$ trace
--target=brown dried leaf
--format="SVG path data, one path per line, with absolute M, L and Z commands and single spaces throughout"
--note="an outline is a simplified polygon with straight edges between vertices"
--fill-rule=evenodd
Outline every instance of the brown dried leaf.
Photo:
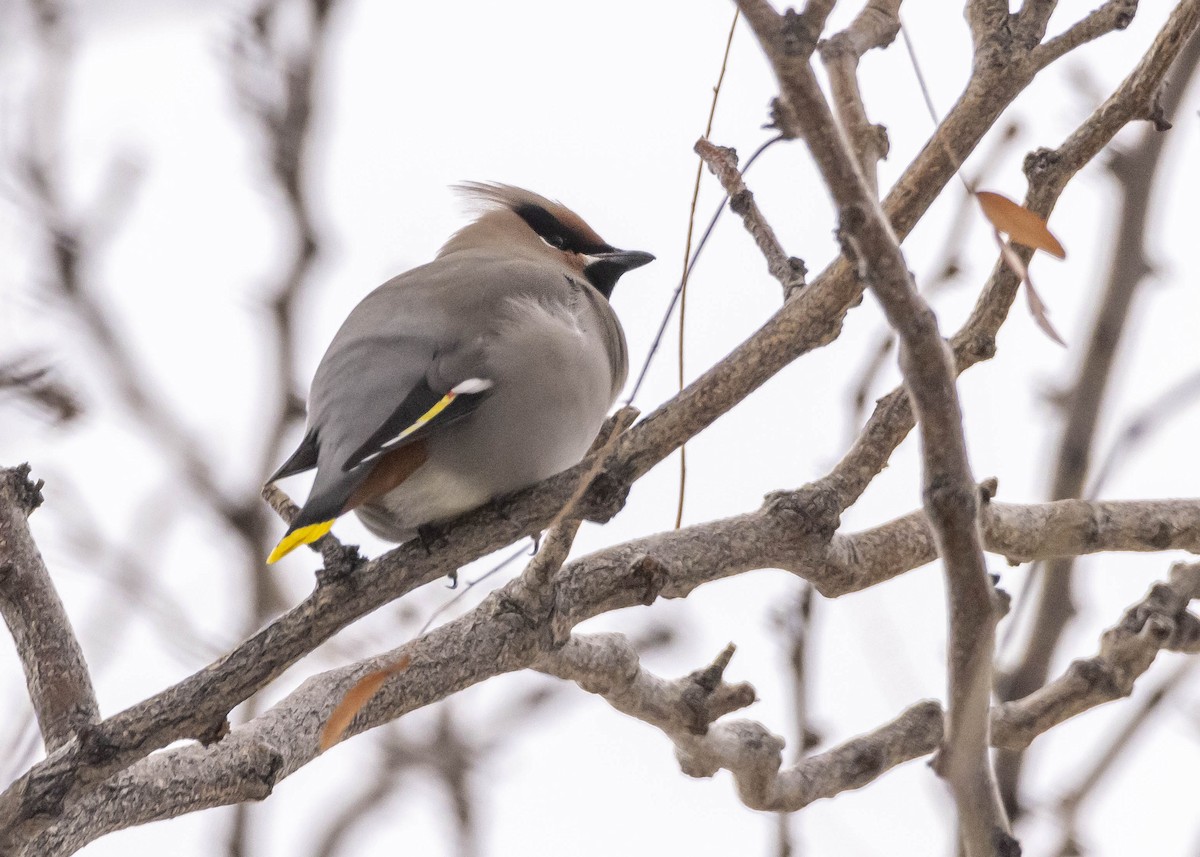
M 407 669 L 412 659 L 406 654 L 396 662 L 382 669 L 370 673 L 358 681 L 345 695 L 330 715 L 323 728 L 319 737 L 319 748 L 322 753 L 341 740 L 355 717 L 370 701 L 390 676 Z
M 997 193 L 986 191 L 977 191 L 975 195 L 985 215 L 996 229 L 1007 234 L 1012 241 L 1032 248 L 1042 250 L 1061 259 L 1066 257 L 1065 249 L 1049 230 L 1045 221 L 1041 217 L 1015 202 Z

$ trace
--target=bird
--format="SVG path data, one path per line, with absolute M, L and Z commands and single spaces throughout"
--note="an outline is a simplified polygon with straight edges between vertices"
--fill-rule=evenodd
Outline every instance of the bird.
M 655 259 L 650 253 L 615 249 L 571 209 L 530 191 L 499 183 L 468 182 L 458 187 L 478 209 L 478 217 L 450 237 L 432 261 L 394 277 L 368 294 L 350 313 L 330 343 L 315 372 L 309 393 L 306 431 L 292 455 L 269 477 L 267 484 L 315 468 L 311 492 L 266 562 L 274 563 L 299 546 L 324 537 L 339 517 L 353 510 L 370 532 L 396 544 L 413 538 L 421 526 L 442 521 L 561 472 L 582 460 L 625 382 L 629 366 L 625 335 L 609 300 L 620 276 Z

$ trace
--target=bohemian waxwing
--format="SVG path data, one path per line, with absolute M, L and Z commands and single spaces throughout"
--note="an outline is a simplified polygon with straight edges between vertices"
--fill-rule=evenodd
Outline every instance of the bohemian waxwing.
M 626 379 L 627 355 L 623 330 L 607 300 L 621 274 L 654 260 L 649 253 L 615 250 L 573 212 L 534 193 L 501 184 L 470 183 L 461 188 L 484 206 L 479 218 L 452 236 L 432 262 L 395 277 L 369 294 L 344 321 L 318 366 L 310 389 L 307 432 L 292 456 L 267 481 L 317 468 L 310 496 L 267 561 L 273 563 L 301 544 L 311 543 L 328 532 L 336 518 L 353 509 L 371 532 L 395 543 L 411 538 L 419 525 L 444 519 L 569 468 L 584 456 Z

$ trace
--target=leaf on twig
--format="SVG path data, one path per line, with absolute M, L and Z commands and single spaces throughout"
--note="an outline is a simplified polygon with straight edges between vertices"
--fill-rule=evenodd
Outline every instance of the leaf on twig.
M 1065 249 L 1049 230 L 1045 221 L 1035 213 L 1000 194 L 987 191 L 976 191 L 975 195 L 986 217 L 998 231 L 1006 233 L 1012 241 L 1036 249 L 1040 249 L 1060 259 L 1065 258 Z
M 993 231 L 1002 256 L 1007 264 L 1021 279 L 1024 285 L 1028 308 L 1038 327 L 1053 341 L 1063 347 L 1067 347 L 1066 343 L 1058 333 L 1048 318 L 1048 309 L 1037 293 L 1031 279 L 1027 268 L 1008 242 L 1003 239 L 998 230 Z
M 319 748 L 322 753 L 341 740 L 354 718 L 370 701 L 390 676 L 407 669 L 411 661 L 411 657 L 405 654 L 396 662 L 382 669 L 370 673 L 358 681 L 345 695 L 330 715 L 319 736 Z

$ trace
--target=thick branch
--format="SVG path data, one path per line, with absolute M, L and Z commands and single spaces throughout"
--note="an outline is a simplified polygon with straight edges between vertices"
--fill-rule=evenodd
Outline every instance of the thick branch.
M 631 648 L 617 635 L 572 636 L 560 656 L 545 646 L 544 628 L 533 626 L 501 589 L 472 612 L 395 651 L 312 678 L 270 710 L 208 748 L 194 745 L 167 750 L 137 763 L 73 802 L 59 823 L 32 842 L 24 855 L 63 856 L 105 832 L 209 807 L 265 798 L 279 781 L 315 757 L 318 735 L 334 703 L 362 676 L 405 655 L 412 660 L 407 670 L 386 686 L 351 726 L 352 733 L 364 731 L 494 676 L 529 666 L 573 679 L 610 700 L 617 708 L 663 729 L 681 744 L 681 759 L 693 775 L 709 775 L 722 766 L 735 771 L 744 801 L 757 808 L 795 810 L 814 800 L 864 785 L 895 765 L 933 751 L 941 740 L 942 720 L 937 702 L 918 703 L 890 724 L 787 769 L 781 769 L 782 742 L 759 724 L 744 721 L 709 723 L 753 700 L 752 688 L 721 681 L 728 652 L 709 667 L 677 681 L 664 681 L 642 670 Z M 1109 674 L 1130 658 L 1145 662 L 1146 645 L 1195 650 L 1200 624 L 1181 608 L 1183 582 L 1195 592 L 1200 564 L 1174 572 L 1170 587 L 1157 586 L 1105 639 L 1101 657 L 1111 667 L 1068 671 L 1053 707 L 1038 698 L 1006 705 L 992 712 L 994 735 L 1003 741 L 1028 740 L 1069 716 L 1120 695 Z M 564 568 L 563 576 L 615 576 L 618 570 L 589 564 L 586 558 Z M 554 602 L 569 613 L 570 592 L 584 592 L 580 585 L 568 589 L 558 585 Z M 645 576 L 628 582 L 646 586 Z M 1159 633 L 1168 623 L 1175 631 Z
M 938 758 L 938 769 L 954 791 L 967 857 L 982 857 L 995 853 L 996 845 L 1008 837 L 1008 823 L 1000 804 L 987 751 L 988 712 L 996 616 L 977 524 L 977 494 L 968 462 L 952 358 L 940 334 L 935 315 L 915 290 L 899 245 L 847 148 L 808 62 L 797 62 L 780 41 L 756 30 L 780 83 L 781 91 L 804 130 L 804 138 L 841 213 L 840 236 L 845 253 L 856 262 L 861 277 L 878 298 L 901 343 L 900 355 L 905 385 L 921 428 L 925 502 L 944 561 L 950 607 L 949 654 L 949 712 L 946 738 Z
M 900 0 L 870 0 L 849 27 L 819 44 L 819 54 L 829 77 L 835 111 L 873 196 L 878 196 L 877 163 L 888 155 L 889 144 L 886 129 L 869 121 L 858 85 L 858 64 L 864 54 L 872 48 L 884 48 L 892 42 L 900 28 L 899 13 Z
M 99 720 L 99 708 L 83 652 L 28 527 L 27 516 L 42 503 L 41 484 L 30 483 L 28 464 L 16 468 L 0 470 L 0 611 L 13 636 L 47 753 L 57 750 L 82 730 Z

